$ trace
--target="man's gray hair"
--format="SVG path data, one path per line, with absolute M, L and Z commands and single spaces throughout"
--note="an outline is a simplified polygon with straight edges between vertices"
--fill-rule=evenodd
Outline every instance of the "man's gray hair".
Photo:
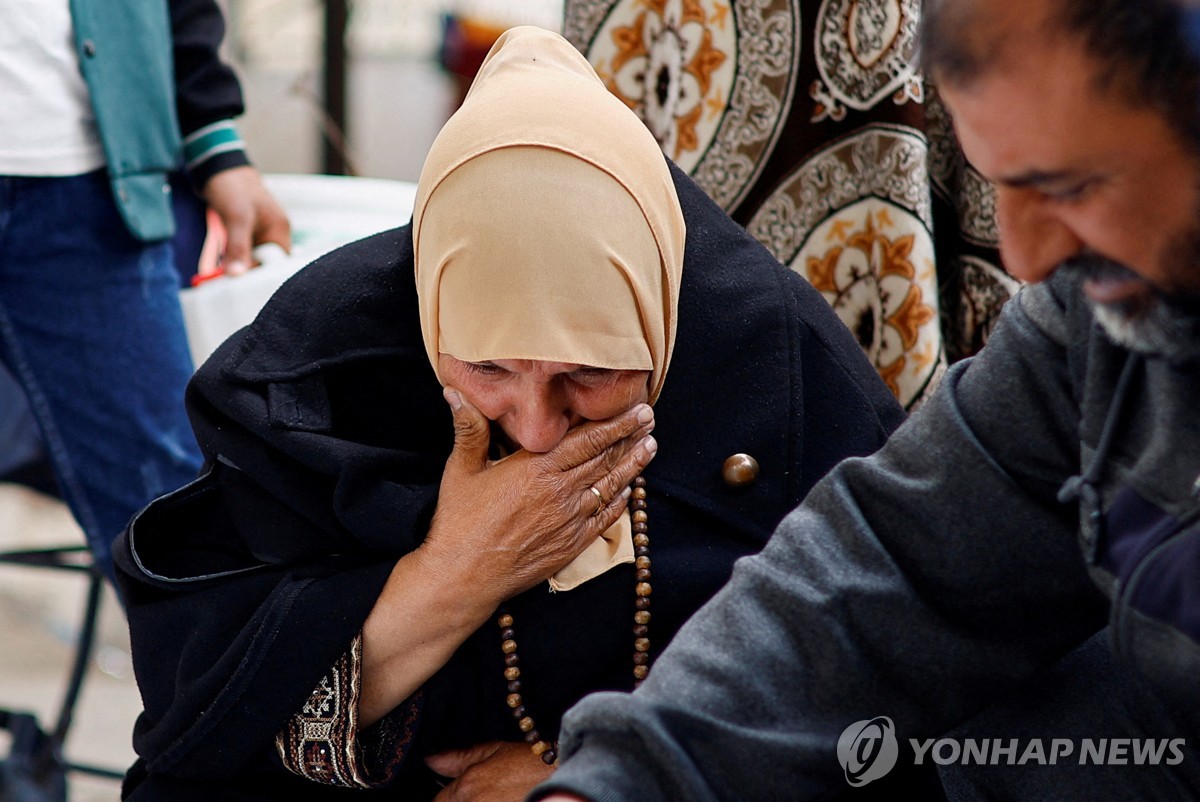
M 1102 90 L 1117 92 L 1133 104 L 1155 108 L 1200 154 L 1200 4 L 1195 0 L 1046 0 L 1047 35 L 1064 35 L 1078 39 L 1100 68 L 1096 77 Z M 993 37 L 987 8 L 1000 0 L 925 0 L 920 37 L 922 67 L 936 81 L 960 85 L 972 83 L 1002 58 L 1022 56 L 1009 48 L 1015 43 L 1002 35 Z

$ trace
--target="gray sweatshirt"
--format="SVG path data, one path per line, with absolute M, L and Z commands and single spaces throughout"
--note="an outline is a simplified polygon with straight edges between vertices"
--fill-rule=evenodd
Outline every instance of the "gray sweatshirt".
M 565 790 L 596 800 L 790 800 L 820 797 L 848 789 L 836 743 L 849 724 L 887 715 L 901 743 L 943 735 L 1110 624 L 1110 646 L 1122 670 L 1138 675 L 1171 710 L 1170 721 L 1141 722 L 1148 732 L 1186 736 L 1193 764 L 1200 733 L 1200 366 L 1135 356 L 1112 344 L 1095 325 L 1075 278 L 1062 271 L 1048 282 L 1026 288 L 1007 307 L 985 350 L 950 370 L 936 394 L 874 457 L 844 461 L 785 519 L 761 554 L 740 560 L 728 585 L 690 621 L 656 662 L 647 682 L 633 695 L 610 693 L 586 697 L 564 720 L 561 767 L 533 796 Z M 1110 442 L 1096 453 L 1109 417 Z

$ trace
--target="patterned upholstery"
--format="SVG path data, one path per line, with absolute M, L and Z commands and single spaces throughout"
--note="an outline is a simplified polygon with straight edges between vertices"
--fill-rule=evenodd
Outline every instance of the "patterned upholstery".
M 672 159 L 785 264 L 810 279 L 853 332 L 898 399 L 910 410 L 926 398 L 948 363 L 976 352 L 985 340 L 999 309 L 1018 285 L 999 268 L 993 190 L 962 158 L 943 105 L 913 65 L 919 0 L 565 0 L 563 33 L 585 54 L 612 91 L 638 113 Z

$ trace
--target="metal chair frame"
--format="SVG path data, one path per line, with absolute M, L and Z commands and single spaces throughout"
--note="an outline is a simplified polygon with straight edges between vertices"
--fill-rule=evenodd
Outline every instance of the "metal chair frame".
M 87 575 L 88 585 L 82 617 L 65 692 L 52 729 L 45 731 L 31 712 L 0 708 L 0 729 L 8 730 L 13 735 L 9 756 L 0 756 L 0 802 L 30 799 L 65 800 L 67 774 L 78 773 L 119 781 L 124 777 L 124 771 L 72 761 L 65 756 L 64 747 L 74 716 L 94 647 L 104 579 L 91 560 L 86 545 L 74 545 L 39 549 L 23 549 L 0 552 L 0 563 L 81 573 Z M 15 781 L 22 783 L 23 792 L 7 786 Z

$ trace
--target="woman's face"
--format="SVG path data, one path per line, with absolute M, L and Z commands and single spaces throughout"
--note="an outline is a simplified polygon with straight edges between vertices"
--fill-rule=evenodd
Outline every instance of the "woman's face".
M 444 382 L 461 393 L 489 419 L 497 423 L 514 445 L 531 452 L 541 453 L 554 449 L 569 429 L 584 421 L 608 419 L 648 399 L 650 371 L 602 369 L 577 364 L 531 360 L 497 360 L 478 363 L 464 362 L 444 353 L 439 355 L 439 371 Z

